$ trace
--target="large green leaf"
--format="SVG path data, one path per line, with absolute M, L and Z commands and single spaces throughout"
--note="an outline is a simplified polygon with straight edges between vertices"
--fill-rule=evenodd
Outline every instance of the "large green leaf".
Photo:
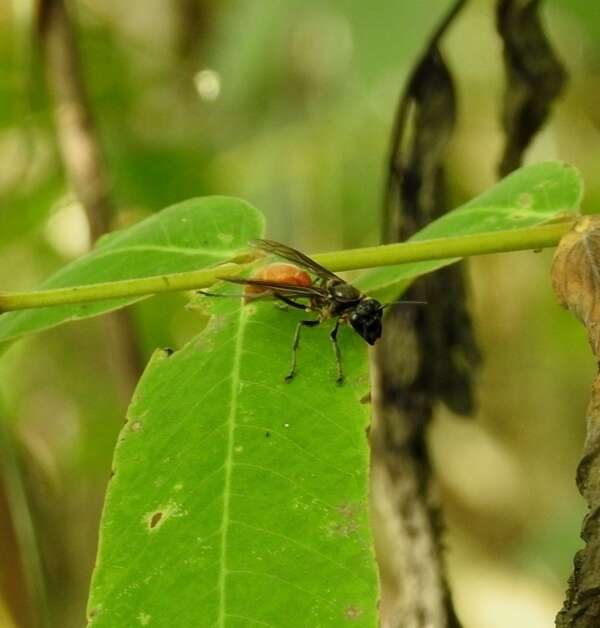
M 89 284 L 194 270 L 213 265 L 228 259 L 247 243 L 248 239 L 262 231 L 263 219 L 256 209 L 238 199 L 215 196 L 188 200 L 174 205 L 126 230 L 102 237 L 92 252 L 66 266 L 39 287 L 46 289 Z M 135 297 L 76 305 L 61 306 L 6 313 L 0 316 L 0 342 L 52 327 L 64 322 L 90 317 L 128 305 L 145 297 Z
M 455 236 L 529 227 L 542 224 L 561 215 L 576 212 L 579 208 L 583 192 L 581 176 L 575 168 L 561 162 L 546 162 L 519 169 L 479 196 L 462 206 L 448 213 L 425 227 L 412 237 L 411 241 L 438 239 Z M 455 262 L 460 258 L 450 258 L 382 267 L 365 273 L 354 283 L 364 291 L 384 299 L 394 298 L 417 277 Z
M 292 334 L 302 312 L 284 311 L 269 302 L 241 306 L 239 299 L 213 300 L 214 316 L 201 334 L 186 347 L 170 356 L 158 351 L 139 383 L 117 448 L 100 531 L 100 545 L 89 605 L 90 623 L 94 628 L 144 625 L 162 627 L 172 626 L 223 627 L 272 626 L 301 627 L 376 626 L 378 588 L 367 514 L 368 407 L 359 402 L 368 387 L 366 345 L 348 326 L 339 331 L 346 376 L 345 386 L 335 385 L 335 363 L 326 328 L 305 329 L 299 352 L 298 374 L 290 384 L 282 379 L 288 369 Z

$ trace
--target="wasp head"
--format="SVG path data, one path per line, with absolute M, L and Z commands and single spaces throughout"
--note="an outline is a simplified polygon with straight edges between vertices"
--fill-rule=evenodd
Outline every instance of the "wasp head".
M 365 298 L 360 301 L 349 317 L 350 323 L 357 333 L 367 341 L 371 346 L 381 337 L 382 329 L 382 306 L 377 300 L 370 298 Z

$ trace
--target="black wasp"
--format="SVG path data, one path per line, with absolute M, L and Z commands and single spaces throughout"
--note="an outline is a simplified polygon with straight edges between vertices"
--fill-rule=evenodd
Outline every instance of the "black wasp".
M 379 301 L 364 294 L 354 287 L 301 252 L 275 241 L 261 239 L 249 241 L 250 245 L 293 262 L 299 266 L 287 264 L 272 264 L 263 268 L 252 278 L 232 277 L 223 277 L 222 280 L 245 286 L 244 297 L 246 301 L 264 297 L 277 299 L 292 307 L 319 314 L 317 319 L 301 320 L 298 324 L 293 337 L 291 368 L 285 379 L 289 381 L 294 377 L 296 369 L 296 356 L 302 327 L 315 327 L 328 319 L 336 318 L 330 337 L 335 354 L 338 384 L 343 381 L 343 375 L 340 350 L 337 341 L 338 329 L 342 323 L 349 323 L 362 338 L 372 345 L 381 337 L 383 309 L 389 304 L 382 305 Z M 302 268 L 317 276 L 314 281 Z M 202 295 L 221 296 L 201 291 Z

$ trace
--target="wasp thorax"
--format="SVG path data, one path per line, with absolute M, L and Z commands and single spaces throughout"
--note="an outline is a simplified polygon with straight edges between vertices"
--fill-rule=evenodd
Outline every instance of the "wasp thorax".
M 377 300 L 370 298 L 365 298 L 358 303 L 349 318 L 351 325 L 359 335 L 372 345 L 381 337 L 382 329 L 382 306 Z
M 341 282 L 334 285 L 330 289 L 334 297 L 343 301 L 354 301 L 360 299 L 360 294 L 358 290 L 348 283 Z

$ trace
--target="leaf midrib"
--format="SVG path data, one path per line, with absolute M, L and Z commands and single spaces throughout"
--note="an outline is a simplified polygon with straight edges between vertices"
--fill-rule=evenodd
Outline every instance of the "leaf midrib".
M 240 379 L 241 358 L 243 347 L 244 335 L 247 323 L 247 315 L 244 308 L 239 307 L 239 325 L 234 349 L 231 380 L 231 403 L 228 417 L 227 444 L 227 449 L 225 462 L 223 506 L 221 526 L 221 546 L 220 567 L 218 584 L 219 598 L 219 612 L 217 625 L 224 628 L 226 615 L 226 585 L 227 567 L 226 563 L 227 553 L 227 538 L 230 520 L 229 515 L 231 488 L 231 480 L 233 465 L 234 442 L 235 428 Z

